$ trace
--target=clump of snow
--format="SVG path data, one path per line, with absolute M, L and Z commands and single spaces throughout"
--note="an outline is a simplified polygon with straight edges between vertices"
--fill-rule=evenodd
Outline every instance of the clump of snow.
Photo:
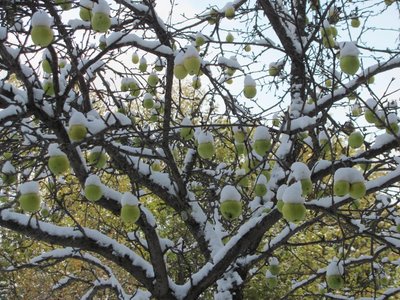
M 377 101 L 375 99 L 371 98 L 367 99 L 365 103 L 367 108 L 371 110 L 374 110 L 377 106 Z
M 254 140 L 270 140 L 271 138 L 271 134 L 270 136 L 269 129 L 265 126 L 258 126 L 255 130 L 254 136 Z
M 84 7 L 87 8 L 91 9 L 92 8 L 94 3 L 93 2 L 92 0 L 80 0 L 79 5 Z
M 108 15 L 110 14 L 110 8 L 108 4 L 105 0 L 98 0 L 98 2 L 96 3 L 94 3 L 92 10 L 93 13 L 102 13 Z
M 266 179 L 265 175 L 261 174 L 260 177 L 259 175 L 256 181 L 256 184 L 261 184 L 266 185 L 267 183 L 267 177 Z
M 364 178 L 361 172 L 361 171 L 358 170 L 353 168 L 341 168 L 337 170 L 336 171 L 334 175 L 334 181 L 346 181 L 350 183 L 359 182 L 364 182 Z
M 10 161 L 6 161 L 3 166 L 2 169 L 2 173 L 7 174 L 15 174 L 16 172 L 16 170 L 14 166 L 12 165 Z
M 327 276 L 336 275 L 342 275 L 344 274 L 344 270 L 343 263 L 342 261 L 337 261 L 337 258 L 334 258 L 328 266 L 327 269 L 326 274 Z
M 269 265 L 279 265 L 279 260 L 275 257 L 271 257 L 268 259 Z
M 121 202 L 121 204 L 122 206 L 129 205 L 133 206 L 138 205 L 138 198 L 136 196 L 129 192 L 125 192 L 122 197 Z
M 87 120 L 86 118 L 81 112 L 74 110 L 72 113 L 71 117 L 69 121 L 69 126 L 74 125 L 85 125 L 86 127 Z
M 303 179 L 307 179 L 311 177 L 311 172 L 306 164 L 305 164 L 301 162 L 296 162 L 292 164 L 291 168 L 292 174 L 295 179 L 295 180 L 299 181 Z
M 244 86 L 256 86 L 256 82 L 255 81 L 252 77 L 251 75 L 246 75 L 244 81 Z
M 100 178 L 96 175 L 93 174 L 89 176 L 88 177 L 85 182 L 85 186 L 92 185 L 102 186 L 102 184 Z
M 208 132 L 205 132 L 201 131 L 197 136 L 197 140 L 199 144 L 211 142 L 212 144 L 214 141 L 212 133 Z
M 277 199 L 282 201 L 284 192 L 288 186 L 286 184 L 283 184 L 278 188 L 277 193 Z
M 49 156 L 61 156 L 65 155 L 65 153 L 59 149 L 59 145 L 57 143 L 53 143 L 51 144 L 50 144 L 48 148 L 48 152 Z
M 301 204 L 304 203 L 305 199 L 302 196 L 302 187 L 300 182 L 297 182 L 287 187 L 284 192 L 282 196 L 282 200 L 286 203 L 297 203 Z
M 266 278 L 272 278 L 276 277 L 276 276 L 272 274 L 268 269 L 266 272 L 266 276 L 265 274 Z
M 38 26 L 43 26 L 50 27 L 53 23 L 53 18 L 48 15 L 45 11 L 39 10 L 33 14 L 31 23 L 33 27 Z
M 239 201 L 241 200 L 241 196 L 237 189 L 234 186 L 230 185 L 226 185 L 222 190 L 220 196 L 220 201 L 221 203 L 228 200 L 232 200 Z
M 182 65 L 184 60 L 184 53 L 182 52 L 178 52 L 175 57 L 174 62 L 175 65 Z
M 191 118 L 186 117 L 184 118 L 183 119 L 181 123 L 181 126 L 192 126 L 193 124 L 191 120 L 189 119 Z
M 328 141 L 328 137 L 326 133 L 323 131 L 321 131 L 318 136 L 318 140 L 320 144 L 325 142 Z
M 96 153 L 103 152 L 103 148 L 100 146 L 97 146 L 93 147 L 91 151 L 92 153 Z
M 147 64 L 147 61 L 145 57 L 141 57 L 139 64 L 142 65 Z
M 19 189 L 20 193 L 23 194 L 33 193 L 38 194 L 39 192 L 39 186 L 38 182 L 34 181 L 29 181 L 31 182 L 26 182 L 21 184 L 18 189 Z
M 2 26 L 0 26 L 0 40 L 6 40 L 7 38 L 7 28 Z
M 223 8 L 222 11 L 226 12 L 226 11 L 230 9 L 234 9 L 234 6 L 232 2 L 227 2 Z
M 186 48 L 185 55 L 184 53 L 184 58 L 195 57 L 200 58 L 199 54 L 195 47 L 191 45 L 188 45 Z
M 345 42 L 341 43 L 341 47 L 340 54 L 341 57 L 350 56 L 357 56 L 361 53 L 360 52 L 354 42 L 348 41 L 349 42 Z

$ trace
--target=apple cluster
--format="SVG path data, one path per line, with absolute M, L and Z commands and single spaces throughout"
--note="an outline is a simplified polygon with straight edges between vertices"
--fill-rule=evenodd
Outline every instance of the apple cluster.
M 334 178 L 334 182 L 333 191 L 336 196 L 344 196 L 348 194 L 354 199 L 359 199 L 363 197 L 366 193 L 366 188 L 363 177 L 360 171 L 353 168 L 339 168 L 335 173 Z

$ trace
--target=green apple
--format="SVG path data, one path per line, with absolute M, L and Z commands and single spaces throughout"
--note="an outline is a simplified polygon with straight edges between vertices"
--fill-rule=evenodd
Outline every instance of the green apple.
M 188 72 L 183 64 L 176 64 L 174 67 L 174 74 L 177 79 L 181 80 L 185 78 L 188 74 Z
M 241 215 L 242 211 L 242 205 L 240 201 L 232 200 L 227 200 L 223 202 L 222 202 L 220 206 L 220 210 L 223 217 L 228 220 L 232 220 L 237 218 Z
M 343 72 L 350 75 L 355 75 L 358 70 L 360 66 L 360 62 L 358 56 L 340 56 L 340 67 L 342 71 Z
M 271 288 L 275 288 L 278 284 L 278 280 L 276 276 L 271 276 L 273 277 L 268 277 L 266 278 L 266 282 L 267 286 Z
M 374 84 L 375 80 L 375 76 L 372 76 L 368 78 L 367 83 L 370 84 Z
M 244 143 L 246 137 L 246 133 L 242 130 L 239 129 L 234 132 L 234 138 L 235 142 L 240 143 Z
M 133 63 L 135 64 L 139 63 L 139 59 L 140 61 L 139 56 L 136 52 L 132 54 L 132 58 L 131 58 Z
M 90 201 L 97 201 L 103 196 L 102 187 L 94 184 L 90 184 L 85 186 L 84 191 L 85 197 Z
M 54 86 L 54 85 L 51 79 L 47 80 L 43 83 L 43 89 L 45 93 L 45 95 L 49 96 L 53 96 L 55 95 Z
M 6 195 L 1 195 L 0 198 L 0 203 L 4 203 L 8 202 L 9 199 L 8 198 Z
M 337 180 L 339 181 L 335 181 L 333 189 L 336 196 L 344 196 L 349 193 L 350 189 L 350 185 L 348 181 L 342 180 Z
M 2 180 L 4 185 L 10 185 L 16 182 L 17 176 L 16 178 L 16 174 L 8 173 L 4 173 L 2 176 Z
M 89 164 L 94 165 L 99 169 L 104 167 L 107 161 L 107 156 L 104 152 L 100 151 L 96 151 L 98 152 L 90 152 L 89 156 L 88 157 Z
M 48 166 L 51 172 L 56 176 L 61 175 L 65 173 L 69 170 L 70 164 L 67 156 L 65 155 L 57 155 L 53 156 L 50 156 L 48 163 Z
M 238 185 L 241 187 L 245 187 L 246 189 L 249 185 L 249 180 L 248 176 L 240 176 L 238 177 L 242 177 L 241 178 L 238 183 Z
M 312 182 L 310 178 L 305 178 L 300 180 L 302 189 L 302 195 L 304 196 L 309 195 L 312 191 L 313 190 L 313 186 Z
M 72 142 L 79 142 L 83 140 L 86 136 L 87 132 L 87 128 L 84 125 L 80 124 L 75 124 L 70 126 L 69 127 L 68 132 L 69 138 L 70 138 Z
M 195 76 L 194 75 L 192 82 L 192 87 L 197 90 L 198 89 L 200 89 L 201 85 L 201 81 L 199 77 Z
M 80 7 L 79 15 L 80 17 L 83 21 L 87 21 L 87 22 L 91 20 L 91 14 L 92 16 L 91 9 L 84 7 Z
M 226 37 L 226 42 L 231 43 L 233 43 L 234 39 L 234 36 L 230 33 L 228 33 Z
M 256 196 L 261 197 L 263 197 L 267 192 L 267 186 L 264 184 L 256 184 L 255 187 L 255 192 Z
M 43 71 L 49 74 L 53 72 L 52 71 L 51 62 L 47 59 L 43 59 L 42 63 L 42 67 Z
M 360 208 L 361 204 L 360 200 L 359 199 L 355 199 L 351 202 L 350 207 L 355 210 L 356 210 Z
M 366 109 L 364 114 L 365 120 L 369 123 L 377 123 L 379 121 L 374 111 L 370 110 L 371 109 Z
M 211 142 L 208 142 L 204 143 L 199 143 L 197 148 L 199 156 L 204 159 L 211 159 L 215 153 L 215 148 L 213 143 Z
M 225 17 L 228 19 L 233 19 L 235 15 L 235 8 L 232 6 L 228 7 L 225 11 Z
M 40 195 L 37 193 L 28 193 L 20 195 L 18 200 L 20 204 L 20 205 L 24 212 L 35 212 L 39 210 L 40 208 Z
M 194 130 L 192 128 L 184 127 L 186 128 L 181 128 L 180 131 L 180 137 L 185 140 L 187 141 L 192 139 L 194 135 Z
M 200 47 L 200 46 L 204 45 L 205 41 L 204 37 L 200 35 L 198 35 L 197 37 L 196 35 L 195 42 L 196 47 Z
M 351 133 L 348 139 L 348 144 L 351 148 L 355 149 L 361 147 L 364 141 L 364 138 L 360 131 L 355 131 Z
M 246 52 L 250 52 L 251 50 L 251 45 L 246 45 L 244 49 Z
M 140 88 L 136 82 L 131 82 L 129 85 L 129 89 L 131 92 L 130 91 L 131 96 L 136 97 L 138 97 L 140 94 L 140 90 L 141 92 Z
M 158 74 L 153 73 L 149 75 L 147 81 L 149 85 L 149 86 L 154 87 L 156 87 L 158 83 L 159 79 L 157 75 Z
M 284 203 L 282 210 L 282 214 L 285 219 L 289 222 L 298 222 L 304 220 L 306 213 L 306 209 L 303 203 Z
M 201 64 L 200 58 L 197 56 L 187 56 L 189 57 L 185 57 L 183 63 L 184 67 L 189 74 L 192 75 L 196 75 L 199 73 Z
M 277 208 L 280 213 L 282 213 L 282 210 L 285 203 L 284 204 L 283 200 L 278 200 L 276 206 L 277 204 Z
M 93 14 L 91 18 L 91 23 L 93 30 L 95 30 L 97 32 L 104 33 L 108 31 L 108 30 L 111 26 L 111 21 L 110 17 L 106 14 L 101 12 L 97 12 Z
M 384 3 L 388 6 L 392 5 L 395 1 L 396 0 L 384 0 Z
M 59 5 L 60 5 L 60 6 L 63 10 L 67 10 L 71 9 L 72 5 L 72 3 L 68 0 L 55 0 L 55 3 Z
M 143 103 L 143 107 L 147 109 L 152 109 L 154 106 L 154 100 L 152 98 L 146 97 L 145 99 L 144 97 Z
M 386 128 L 386 132 L 390 134 L 392 133 L 397 134 L 399 131 L 399 127 L 398 123 L 390 123 L 388 128 Z
M 271 141 L 266 139 L 259 139 L 254 141 L 253 148 L 256 153 L 261 156 L 263 156 L 270 150 L 271 146 Z
M 362 108 L 358 105 L 354 105 L 352 108 L 352 115 L 355 117 L 357 117 L 361 115 L 362 113 Z
M 50 212 L 48 208 L 46 207 L 42 207 L 41 211 L 40 212 L 42 216 L 42 217 L 47 218 L 50 214 Z
M 243 92 L 245 97 L 249 99 L 251 99 L 255 97 L 257 93 L 257 91 L 256 86 L 250 85 L 246 85 L 248 86 L 244 86 L 244 88 Z
M 332 275 L 326 276 L 326 280 L 328 285 L 331 289 L 336 289 L 334 290 L 341 289 L 344 285 L 344 280 L 342 276 L 338 274 L 336 275 Z
M 325 82 L 325 86 L 328 87 L 332 87 L 332 80 L 330 79 L 326 79 Z
M 141 61 L 139 64 L 139 70 L 144 73 L 145 71 L 146 73 L 147 67 L 148 67 L 147 62 L 145 62 Z
M 364 182 L 354 182 L 350 184 L 349 195 L 354 199 L 358 199 L 363 197 L 366 193 L 366 187 Z
M 237 152 L 238 155 L 242 155 L 246 153 L 246 147 L 244 143 L 235 143 L 235 145 Z
M 274 265 L 270 265 L 269 268 L 270 273 L 275 276 L 279 274 L 280 270 L 280 266 L 276 264 Z
M 125 205 L 121 207 L 121 210 L 120 214 L 121 218 L 124 223 L 131 224 L 136 223 L 140 216 L 140 210 L 138 206 L 139 205 Z
M 358 28 L 360 26 L 360 22 L 359 18 L 352 18 L 351 21 L 351 26 L 354 28 Z
M 11 152 L 5 152 L 4 151 L 3 156 L 6 160 L 10 160 L 13 156 L 13 153 Z
M 278 76 L 280 72 L 280 68 L 272 66 L 270 66 L 268 71 L 270 76 Z
M 331 36 L 325 37 L 323 37 L 322 42 L 324 47 L 327 48 L 331 48 L 335 46 L 335 41 L 333 37 L 333 36 L 329 35 Z
M 45 47 L 46 47 L 52 43 L 54 36 L 53 32 L 51 28 L 47 26 L 39 25 L 40 26 L 36 26 L 32 27 L 31 34 L 31 38 L 33 43 L 38 46 Z

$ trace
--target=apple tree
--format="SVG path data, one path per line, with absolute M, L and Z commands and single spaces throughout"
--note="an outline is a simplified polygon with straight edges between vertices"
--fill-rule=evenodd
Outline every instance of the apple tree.
M 99 0 L 6 1 L 0 7 L 0 109 L 1 185 L 0 224 L 1 228 L 0 295 L 6 298 L 156 299 L 387 299 L 400 295 L 400 177 L 398 100 L 400 87 L 399 3 L 394 0 L 335 1 L 315 0 L 282 1 L 262 0 L 209 1 Z

